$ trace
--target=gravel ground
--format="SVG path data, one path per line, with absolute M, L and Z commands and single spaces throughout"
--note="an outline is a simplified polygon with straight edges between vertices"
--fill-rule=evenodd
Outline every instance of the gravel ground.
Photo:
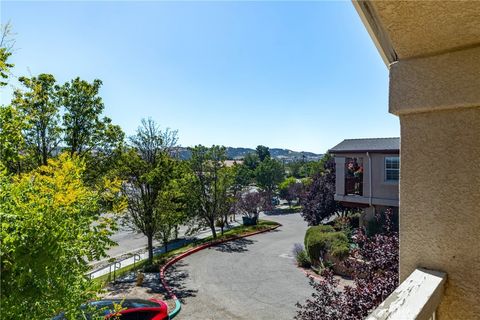
M 166 293 L 159 279 L 159 273 L 145 273 L 144 281 L 142 286 L 136 286 L 136 273 L 132 272 L 117 280 L 117 283 L 110 283 L 105 289 L 105 293 L 101 296 L 104 298 L 108 298 L 131 299 L 135 298 L 140 299 L 150 299 L 152 298 L 162 300 L 166 302 L 168 306 L 168 310 L 173 310 L 175 303 L 166 297 Z

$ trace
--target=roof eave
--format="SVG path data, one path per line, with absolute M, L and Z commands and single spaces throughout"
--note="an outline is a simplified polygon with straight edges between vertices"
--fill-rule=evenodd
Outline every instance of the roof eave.
M 341 151 L 329 149 L 328 152 L 330 154 L 345 154 L 364 153 L 368 153 L 366 152 L 373 153 L 393 154 L 399 154 L 401 150 L 397 149 L 383 149 L 367 150 L 369 149 L 361 150 L 341 150 Z
M 354 6 L 361 19 L 374 43 L 388 69 L 392 63 L 398 61 L 398 57 L 396 53 L 388 35 L 385 31 L 370 1 L 366 0 L 351 0 Z

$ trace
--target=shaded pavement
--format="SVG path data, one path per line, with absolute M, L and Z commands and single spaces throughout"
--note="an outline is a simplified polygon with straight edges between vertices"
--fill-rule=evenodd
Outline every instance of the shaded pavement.
M 269 216 L 264 218 L 280 222 L 283 226 L 273 231 L 226 243 L 200 251 L 180 261 L 167 272 L 167 280 L 183 303 L 182 310 L 178 316 L 180 319 L 292 319 L 296 312 L 295 303 L 298 301 L 302 303 L 311 296 L 312 290 L 304 273 L 296 267 L 291 251 L 294 243 L 303 243 L 303 238 L 307 226 L 299 214 Z

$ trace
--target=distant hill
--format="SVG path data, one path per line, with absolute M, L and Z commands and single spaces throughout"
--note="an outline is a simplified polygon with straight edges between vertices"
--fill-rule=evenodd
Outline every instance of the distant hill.
M 316 161 L 322 158 L 324 154 L 318 154 L 310 152 L 301 151 L 301 152 L 294 151 L 287 149 L 275 148 L 271 148 L 270 151 L 272 158 L 283 161 L 288 162 L 305 159 L 303 160 L 308 161 Z M 236 147 L 226 147 L 227 159 L 236 160 L 243 159 L 247 154 L 256 152 L 255 150 L 250 148 Z M 187 147 L 179 147 L 179 154 L 180 158 L 185 160 L 190 158 L 191 154 Z

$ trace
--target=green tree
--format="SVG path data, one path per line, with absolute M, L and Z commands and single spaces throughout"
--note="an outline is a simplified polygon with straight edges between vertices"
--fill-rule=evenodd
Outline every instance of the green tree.
M 76 153 L 82 155 L 96 147 L 103 138 L 106 130 L 111 121 L 107 118 L 100 118 L 105 106 L 99 94 L 99 90 L 102 84 L 101 80 L 95 79 L 92 84 L 77 77 L 69 82 L 58 88 L 58 92 L 61 104 L 64 108 L 63 121 L 64 141 L 71 155 Z
M 176 232 L 178 226 L 185 222 L 188 217 L 187 207 L 188 195 L 187 183 L 184 170 L 182 164 L 177 162 L 174 169 L 175 173 L 175 177 L 170 182 L 160 193 L 155 208 L 155 218 L 158 224 L 157 232 L 154 236 L 162 241 L 166 253 L 168 250 L 168 243 L 173 237 Z
M 235 192 L 239 191 L 250 184 L 252 181 L 252 173 L 250 169 L 246 166 L 242 164 L 235 163 L 231 168 L 231 173 L 233 177 L 232 186 L 233 187 Z
M 28 150 L 33 156 L 34 161 L 38 166 L 47 164 L 47 160 L 54 154 L 61 140 L 61 128 L 59 124 L 59 107 L 55 85 L 56 81 L 53 75 L 49 74 L 41 74 L 36 77 L 29 78 L 20 76 L 19 80 L 25 88 L 25 90 L 15 90 L 13 104 L 18 110 L 22 112 L 27 121 L 28 125 L 24 131 L 24 135 Z
M 225 205 L 224 200 L 228 191 L 229 186 L 227 180 L 229 177 L 225 172 L 225 167 L 226 151 L 225 147 L 213 146 L 209 148 L 199 145 L 191 149 L 192 154 L 190 164 L 194 177 L 191 186 L 191 193 L 190 201 L 191 209 L 199 219 L 205 223 L 211 230 L 213 238 L 217 237 L 215 227 L 215 223 L 222 218 L 225 211 Z
M 274 159 L 268 158 L 260 163 L 255 171 L 255 175 L 258 186 L 263 189 L 267 193 L 267 197 L 271 198 L 277 186 L 283 179 L 284 175 L 284 171 L 281 163 Z
M 300 184 L 295 178 L 291 177 L 289 177 L 279 184 L 278 188 L 279 190 L 279 196 L 283 199 L 287 200 L 289 204 L 289 206 L 291 206 L 291 202 L 297 197 L 295 185 L 298 183 Z
M 262 145 L 258 145 L 256 149 L 256 153 L 258 157 L 260 162 L 262 162 L 267 159 L 270 159 L 271 155 L 268 147 Z
M 109 238 L 115 229 L 114 216 L 102 214 L 107 203 L 116 212 L 121 211 L 123 207 L 116 196 L 119 185 L 118 181 L 107 181 L 101 186 L 94 189 L 84 185 L 82 177 L 85 167 L 84 162 L 76 157 L 70 158 L 67 154 L 63 154 L 57 159 L 50 159 L 47 166 L 42 166 L 30 172 L 15 176 L 6 176 L 4 170 L 0 170 L 0 217 L 2 222 L 1 235 L 1 297 L 0 319 L 49 319 L 60 311 L 65 311 L 68 319 L 77 319 L 78 305 L 96 296 L 95 288 L 87 275 L 89 268 L 88 261 L 97 260 L 105 256 L 105 249 L 114 244 Z
M 233 198 L 231 201 L 231 212 L 235 220 L 236 207 L 235 209 L 237 201 L 233 199 L 238 199 L 238 196 L 242 190 L 246 187 L 252 182 L 253 178 L 253 171 L 249 169 L 246 165 L 236 163 L 230 168 L 232 177 L 230 191 Z
M 8 84 L 8 80 L 10 73 L 10 69 L 14 67 L 14 65 L 8 62 L 9 57 L 11 56 L 13 47 L 16 41 L 12 37 L 12 27 L 9 21 L 7 24 L 1 26 L 0 47 L 0 87 L 6 86 Z
M 221 229 L 221 234 L 224 235 L 224 229 L 228 224 L 228 218 L 230 215 L 234 215 L 236 202 L 237 199 L 236 196 L 239 191 L 239 185 L 236 185 L 235 177 L 235 171 L 233 167 L 228 167 L 222 167 L 219 172 L 219 194 L 218 198 L 219 206 L 219 216 L 217 219 L 217 224 Z
M 303 176 L 303 172 L 304 163 L 301 161 L 296 160 L 291 162 L 286 165 L 288 171 L 288 175 L 293 177 L 296 178 L 302 178 Z
M 104 176 L 110 176 L 118 174 L 117 170 L 120 164 L 120 160 L 124 145 L 125 136 L 121 128 L 117 125 L 112 124 L 111 118 L 106 117 L 102 117 L 104 106 L 102 99 L 99 95 L 99 92 L 102 82 L 97 79 L 90 83 L 77 77 L 61 86 L 57 86 L 59 102 L 64 109 L 63 118 L 63 123 L 64 143 L 68 152 L 72 155 L 76 153 L 87 160 L 87 166 L 86 179 L 93 184 Z
M 9 174 L 22 172 L 22 165 L 24 158 L 23 152 L 26 146 L 24 137 L 22 131 L 26 129 L 27 125 L 25 118 L 14 106 L 0 106 L 0 161 L 4 166 Z
M 257 167 L 260 162 L 258 155 L 255 153 L 250 153 L 245 156 L 243 164 L 249 169 L 250 169 L 252 173 Z
M 129 139 L 131 147 L 123 156 L 124 161 L 123 170 L 125 182 L 123 186 L 123 192 L 127 196 L 128 208 L 128 213 L 126 222 L 134 229 L 143 233 L 147 238 L 149 261 L 151 263 L 153 259 L 153 239 L 155 235 L 162 231 L 159 229 L 166 227 L 161 224 L 166 222 L 171 223 L 163 215 L 176 210 L 172 204 L 166 202 L 174 199 L 171 188 L 172 181 L 175 177 L 175 171 L 176 161 L 172 159 L 166 151 L 163 143 L 162 132 L 157 124 L 152 119 L 142 120 L 142 125 L 137 129 L 137 133 Z

